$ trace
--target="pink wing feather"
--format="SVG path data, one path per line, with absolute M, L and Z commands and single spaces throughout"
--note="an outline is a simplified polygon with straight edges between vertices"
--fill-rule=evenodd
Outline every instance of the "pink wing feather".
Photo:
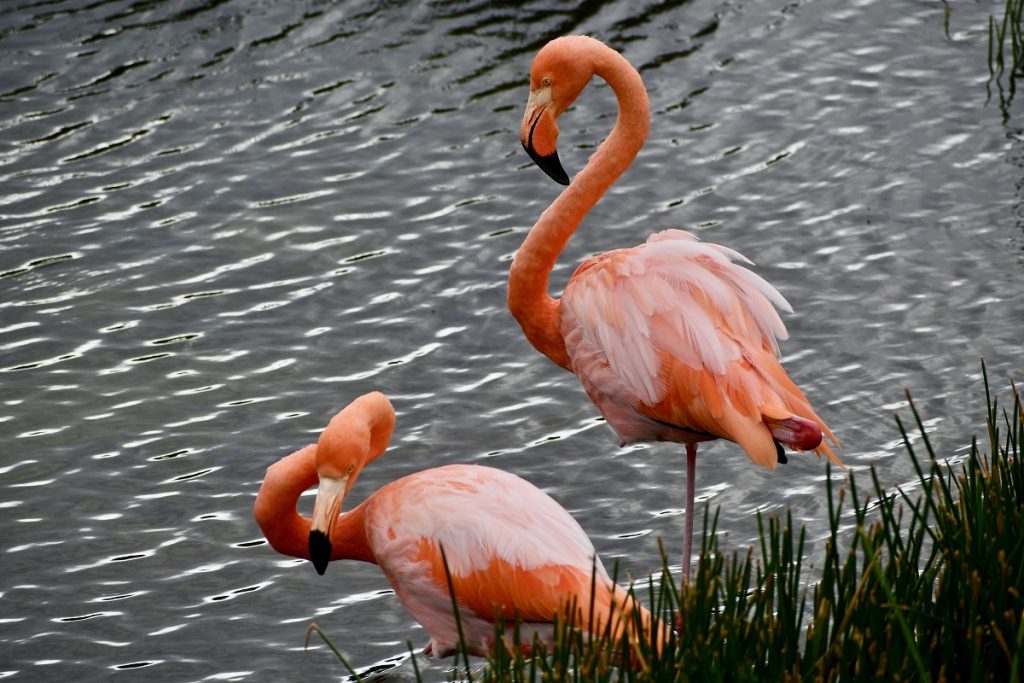
M 828 445 L 809 438 L 802 428 L 832 436 L 778 362 L 778 341 L 788 335 L 776 309 L 792 311 L 787 301 L 772 285 L 742 265 L 751 262 L 734 250 L 701 241 L 686 231 L 668 230 L 654 235 L 639 247 L 612 251 L 582 263 L 561 297 L 562 331 L 573 369 L 596 404 L 624 443 L 640 440 L 666 440 L 692 442 L 721 436 L 739 443 L 754 461 L 773 468 L 775 461 L 774 433 L 797 436 L 786 443 L 798 448 L 811 448 L 835 457 Z

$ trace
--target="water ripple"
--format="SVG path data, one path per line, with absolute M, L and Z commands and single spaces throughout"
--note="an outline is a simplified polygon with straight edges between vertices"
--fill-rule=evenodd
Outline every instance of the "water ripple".
M 887 484 L 914 479 L 891 415 L 906 413 L 909 386 L 937 448 L 957 458 L 984 410 L 970 390 L 983 354 L 993 378 L 1019 370 L 1022 138 L 985 99 L 987 6 L 957 3 L 945 37 L 928 3 L 790 3 L 587 2 L 571 7 L 532 2 L 513 7 L 473 0 L 441 4 L 169 2 L 63 0 L 0 6 L 0 57 L 4 58 L 0 213 L 0 431 L 11 448 L 0 459 L 4 619 L 0 619 L 1 677 L 73 680 L 143 668 L 149 680 L 321 677 L 335 662 L 300 652 L 305 628 L 313 617 L 368 671 L 385 668 L 397 681 L 412 678 L 403 643 L 423 639 L 375 567 L 351 562 L 331 581 L 270 549 L 250 514 L 266 466 L 305 443 L 353 396 L 373 388 L 388 392 L 400 414 L 391 451 L 361 475 L 355 498 L 409 472 L 449 462 L 482 462 L 514 471 L 550 492 L 578 518 L 606 559 L 639 576 L 659 563 L 657 541 L 678 542 L 684 463 L 680 449 L 663 443 L 621 449 L 576 382 L 531 349 L 505 308 L 506 271 L 528 228 L 558 191 L 526 160 L 517 137 L 531 56 L 557 33 L 588 32 L 616 45 L 640 68 L 652 100 L 652 131 L 641 155 L 568 245 L 551 278 L 556 293 L 584 256 L 638 243 L 655 230 L 678 226 L 743 252 L 795 306 L 783 362 L 843 440 L 850 470 L 876 465 Z M 790 509 L 809 525 L 809 553 L 824 536 L 821 462 L 800 457 L 774 472 L 755 470 L 731 443 L 703 444 L 697 496 L 722 507 L 723 544 L 736 550 L 757 537 L 753 512 Z M 595 83 L 559 121 L 566 168 L 580 169 L 614 123 L 611 89 Z

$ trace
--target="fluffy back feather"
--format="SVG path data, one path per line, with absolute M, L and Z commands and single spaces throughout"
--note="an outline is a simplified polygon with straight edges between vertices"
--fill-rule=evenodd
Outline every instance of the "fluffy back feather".
M 680 230 L 667 230 L 650 237 L 646 243 L 635 248 L 612 251 L 582 264 L 561 298 L 583 330 L 588 342 L 603 350 L 613 371 L 645 404 L 655 404 L 665 396 L 666 380 L 662 373 L 662 354 L 667 354 L 692 367 L 723 376 L 729 363 L 740 358 L 746 348 L 769 349 L 778 356 L 778 340 L 788 336 L 777 310 L 792 311 L 786 299 L 765 280 L 745 267 L 751 262 L 735 251 L 718 245 L 699 242 L 693 234 Z
M 527 569 L 555 564 L 575 564 L 589 571 L 596 552 L 589 538 L 573 517 L 548 495 L 528 482 L 508 472 L 487 467 L 470 465 L 452 465 L 433 469 L 392 482 L 380 490 L 370 512 L 372 543 L 378 556 L 410 557 L 418 553 L 419 539 L 428 539 L 444 546 L 451 572 L 457 576 L 485 570 L 494 557 Z M 401 496 L 388 496 L 389 490 L 401 488 Z M 598 576 L 607 576 L 604 568 L 598 563 Z

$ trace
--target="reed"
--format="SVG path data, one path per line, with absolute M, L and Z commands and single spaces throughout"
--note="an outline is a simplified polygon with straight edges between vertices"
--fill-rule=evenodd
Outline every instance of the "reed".
M 679 590 L 664 561 L 661 570 L 630 589 L 654 614 L 677 628 L 662 649 L 645 640 L 635 643 L 605 633 L 589 633 L 558 622 L 550 652 L 536 641 L 527 655 L 519 648 L 518 628 L 506 633 L 498 626 L 497 642 L 503 643 L 481 668 L 471 671 L 469 658 L 456 659 L 450 677 L 483 683 L 713 681 L 1021 681 L 1024 638 L 1024 462 L 1020 459 L 1024 430 L 1024 408 L 1012 384 L 1012 407 L 999 410 L 982 363 L 987 410 L 983 449 L 975 437 L 966 458 L 952 466 L 933 450 L 916 407 L 910 401 L 911 429 L 920 435 L 915 448 L 906 425 L 897 416 L 897 424 L 916 472 L 914 486 L 888 490 L 871 468 L 869 495 L 863 500 L 852 472 L 843 486 L 828 478 L 825 491 L 830 532 L 811 577 L 805 563 L 805 528 L 795 526 L 791 514 L 758 517 L 759 547 L 728 553 L 720 547 L 717 534 L 718 512 L 705 509 L 700 559 L 691 584 Z
M 1006 0 L 1002 21 L 990 15 L 989 25 L 988 60 L 989 78 L 986 84 L 988 99 L 991 99 L 991 85 L 995 83 L 998 90 L 1001 110 L 1004 122 L 1009 118 L 1009 112 L 1016 90 L 1016 80 L 1024 75 L 1024 31 L 1022 31 L 1022 15 L 1024 15 L 1024 0 Z

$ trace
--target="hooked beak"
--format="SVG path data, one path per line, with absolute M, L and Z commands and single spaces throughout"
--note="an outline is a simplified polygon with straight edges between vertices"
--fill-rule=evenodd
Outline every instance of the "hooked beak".
M 554 180 L 562 185 L 568 185 L 570 180 L 558 157 L 556 146 L 558 131 L 556 118 L 552 110 L 550 89 L 546 88 L 531 92 L 521 126 L 521 141 L 524 148 L 534 162 Z
M 321 477 L 319 483 L 318 491 L 313 510 L 311 528 L 308 541 L 310 558 L 318 574 L 323 575 L 332 556 L 331 532 L 335 521 L 340 513 L 349 478 L 348 476 L 339 478 Z

